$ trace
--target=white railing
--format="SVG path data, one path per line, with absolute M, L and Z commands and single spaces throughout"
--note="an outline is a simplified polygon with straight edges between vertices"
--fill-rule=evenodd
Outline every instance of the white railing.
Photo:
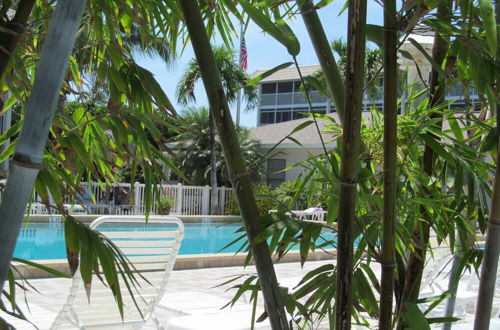
M 131 185 L 130 183 L 118 183 L 111 186 L 105 186 L 95 182 L 90 183 L 84 182 L 79 185 L 91 196 L 96 203 L 88 201 L 82 204 L 87 214 L 102 214 L 135 215 L 145 214 L 146 210 L 145 200 L 146 198 L 145 184 L 137 182 Z M 156 202 L 162 198 L 168 197 L 174 200 L 175 204 L 170 213 L 176 215 L 206 215 L 210 214 L 210 197 L 211 187 L 207 186 L 188 186 L 180 184 L 170 185 L 169 183 L 155 186 L 152 193 L 153 204 L 150 212 L 157 215 L 157 207 Z M 218 187 L 218 204 L 219 214 L 224 214 L 233 192 L 233 188 L 222 187 Z M 35 195 L 28 214 L 58 214 L 57 209 L 52 208 L 50 213 L 39 198 Z M 70 206 L 78 203 L 69 196 L 64 199 L 64 207 L 71 212 L 75 209 Z M 118 198 L 121 194 L 125 194 L 125 198 Z

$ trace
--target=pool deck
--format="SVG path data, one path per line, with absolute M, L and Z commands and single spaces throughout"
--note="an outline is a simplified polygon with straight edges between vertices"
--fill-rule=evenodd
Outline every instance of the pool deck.
M 161 316 L 163 322 L 170 318 L 182 315 L 210 315 L 219 317 L 225 313 L 231 313 L 227 309 L 220 311 L 220 307 L 230 300 L 236 291 L 227 289 L 233 284 L 220 287 L 216 287 L 233 276 L 244 274 L 255 274 L 255 266 L 250 266 L 245 269 L 241 267 L 222 267 L 173 271 L 167 287 L 166 293 L 162 303 L 169 308 L 173 307 L 176 311 L 165 309 Z M 39 292 L 27 292 L 27 298 L 32 313 L 26 311 L 26 315 L 40 329 L 48 329 L 55 315 L 60 309 L 68 294 L 71 280 L 67 279 L 35 279 L 29 281 Z M 276 264 L 275 267 L 280 285 L 288 287 L 294 287 L 303 275 L 309 271 L 325 264 L 335 262 L 335 260 L 307 261 L 302 269 L 298 262 Z M 463 305 L 465 313 L 462 320 L 470 322 L 473 318 L 475 299 L 472 298 Z M 243 301 L 233 308 L 240 313 L 250 313 L 251 305 Z M 9 319 L 17 329 L 36 329 L 25 322 Z M 500 303 L 500 296 L 495 296 L 494 309 L 497 316 Z M 374 262 L 371 267 L 378 277 L 380 273 L 380 266 Z M 465 275 L 460 285 L 467 284 L 474 275 Z M 22 309 L 27 310 L 26 306 L 22 300 L 22 293 L 18 295 Z M 328 329 L 327 324 L 320 324 L 314 329 Z M 258 308 L 261 312 L 264 304 L 260 299 Z M 459 288 L 459 297 L 465 289 Z M 367 328 L 353 327 L 353 329 L 365 329 Z M 206 329 L 211 329 L 208 325 Z

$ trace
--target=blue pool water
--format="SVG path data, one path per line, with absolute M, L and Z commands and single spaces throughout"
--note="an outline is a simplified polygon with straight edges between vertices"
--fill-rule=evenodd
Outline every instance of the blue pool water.
M 63 225 L 59 223 L 31 223 L 27 226 L 23 225 L 16 247 L 14 254 L 15 257 L 31 260 L 50 259 L 66 259 Z M 179 254 L 207 254 L 216 253 L 243 233 L 235 232 L 242 226 L 238 224 L 202 223 L 185 223 L 185 235 L 180 248 Z M 131 225 L 113 224 L 106 224 L 106 231 L 117 231 L 122 230 Z M 220 252 L 236 252 L 242 244 L 239 242 Z M 321 236 L 328 240 L 335 240 L 334 233 L 325 233 Z M 158 226 L 157 224 L 145 225 L 139 225 L 135 224 L 132 226 L 150 226 Z

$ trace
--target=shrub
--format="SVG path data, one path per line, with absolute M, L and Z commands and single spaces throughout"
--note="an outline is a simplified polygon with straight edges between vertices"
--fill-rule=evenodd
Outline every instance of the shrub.
M 167 196 L 163 197 L 162 197 L 157 201 L 156 206 L 157 204 L 157 210 L 158 214 L 163 215 L 167 215 L 170 213 L 171 209 L 175 207 L 175 200 Z
M 270 211 L 268 210 L 277 209 L 279 203 L 278 203 L 274 197 L 274 191 L 270 186 L 262 184 L 254 184 L 253 189 L 254 193 L 256 196 L 257 207 L 261 216 L 266 214 Z M 226 208 L 226 215 L 240 215 L 240 210 L 236 200 L 236 196 L 233 192 Z

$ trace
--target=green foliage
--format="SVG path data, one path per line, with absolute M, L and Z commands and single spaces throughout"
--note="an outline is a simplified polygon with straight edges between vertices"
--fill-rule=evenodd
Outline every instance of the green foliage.
M 410 94 L 406 106 L 411 107 L 411 111 L 398 117 L 398 155 L 397 186 L 398 192 L 396 236 L 396 254 L 400 261 L 411 247 L 413 229 L 424 221 L 421 211 L 422 206 L 433 218 L 433 228 L 439 242 L 448 241 L 451 251 L 456 251 L 458 243 L 468 255 L 474 250 L 475 243 L 471 244 L 470 237 L 474 232 L 469 221 L 478 218 L 482 229 L 487 208 L 484 196 L 490 194 L 489 179 L 492 174 L 493 167 L 482 159 L 485 155 L 479 144 L 469 145 L 474 138 L 487 137 L 492 129 L 476 118 L 473 112 L 458 113 L 442 105 L 428 110 L 426 101 L 420 104 L 413 102 L 420 94 Z M 298 165 L 306 167 L 301 176 L 292 182 L 260 195 L 266 197 L 271 207 L 279 211 L 273 215 L 262 212 L 265 228 L 258 240 L 268 240 L 271 251 L 282 257 L 296 244 L 300 247 L 301 259 L 305 262 L 309 252 L 321 248 L 335 247 L 335 242 L 321 240 L 321 226 L 317 224 L 306 224 L 298 222 L 285 213 L 290 210 L 319 205 L 328 211 L 326 222 L 333 225 L 337 219 L 341 142 L 340 127 L 333 123 L 325 130 L 338 139 L 330 151 L 328 162 L 325 155 L 313 156 Z M 383 156 L 381 143 L 383 131 L 383 115 L 378 109 L 372 109 L 370 121 L 364 122 L 362 128 L 364 147 L 361 157 L 362 162 L 359 177 L 357 217 L 353 235 L 357 245 L 354 256 L 353 292 L 355 320 L 361 324 L 367 324 L 362 315 L 369 315 L 374 318 L 378 317 L 378 304 L 377 299 L 380 283 L 370 267 L 371 263 L 379 261 L 381 233 L 382 197 L 383 178 L 380 172 Z M 309 325 L 322 319 L 329 317 L 335 295 L 335 267 L 327 264 L 306 275 L 293 293 L 284 294 L 288 311 L 295 322 L 304 322 Z M 441 137 L 441 144 L 431 144 L 436 154 L 436 175 L 430 178 L 422 170 L 420 162 L 427 139 L 417 132 L 431 131 Z M 440 132 L 433 129 L 436 120 L 432 118 L 432 113 L 441 113 L 447 121 L 452 122 L 450 129 Z M 418 324 L 423 326 L 429 323 L 444 322 L 448 319 L 429 319 L 419 311 L 410 308 L 406 317 L 422 316 Z M 461 270 L 478 266 L 476 258 L 467 258 Z M 396 270 L 398 278 L 404 278 L 405 268 L 399 263 Z M 467 192 L 464 188 L 465 176 L 473 188 Z M 304 303 L 297 300 L 306 296 L 311 297 Z M 473 135 L 466 139 L 468 129 L 474 131 Z M 429 253 L 438 246 L 434 244 L 429 247 Z
M 253 189 L 255 195 L 257 200 L 257 207 L 261 216 L 267 215 L 270 212 L 268 211 L 277 209 L 279 202 L 274 199 L 274 191 L 270 186 L 262 184 L 254 184 Z M 240 211 L 234 194 L 232 194 L 230 199 L 226 208 L 226 215 L 239 215 Z
M 105 185 L 117 180 L 117 168 L 129 167 L 132 179 L 141 170 L 148 186 L 146 200 L 152 205 L 152 186 L 159 181 L 164 163 L 177 168 L 161 154 L 166 124 L 164 115 L 175 115 L 175 110 L 151 73 L 138 65 L 134 58 L 139 48 L 143 53 L 157 55 L 166 61 L 183 50 L 189 40 L 177 2 L 148 0 L 117 2 L 90 0 L 61 95 L 61 101 L 79 96 L 98 105 L 97 111 L 85 104 L 71 104 L 69 112 L 60 111 L 56 116 L 35 190 L 48 203 L 49 192 L 57 204 L 61 204 L 66 195 L 74 196 L 78 182 L 95 176 Z M 485 230 L 491 164 L 486 160 L 489 155 L 495 156 L 498 130 L 492 129 L 493 123 L 464 108 L 461 116 L 440 105 L 429 110 L 427 101 L 417 102 L 417 95 L 410 95 L 406 109 L 412 110 L 398 119 L 398 222 L 396 230 L 397 257 L 402 260 L 413 238 L 410 233 L 424 221 L 422 210 L 432 218 L 432 228 L 440 242 L 447 239 L 453 252 L 460 242 L 465 249 L 472 248 L 468 236 L 475 231 L 469 223 L 476 218 L 481 230 Z M 499 71 L 497 30 L 491 0 L 453 2 L 449 7 L 454 9 L 450 22 L 435 14 L 437 3 L 405 2 L 403 12 L 397 19 L 402 30 L 409 30 L 418 24 L 442 36 L 450 46 L 446 63 L 432 63 L 443 76 L 455 71 L 452 82 L 475 87 L 480 95 L 482 107 L 486 109 L 500 100 L 496 81 Z M 339 160 L 340 148 L 331 149 L 328 161 L 324 156 L 312 157 L 303 163 L 306 168 L 299 180 L 275 191 L 263 187 L 260 197 L 278 194 L 283 204 L 276 202 L 276 197 L 268 198 L 262 213 L 267 229 L 260 239 L 271 238 L 273 251 L 285 254 L 289 244 L 300 244 L 303 258 L 307 251 L 318 247 L 313 242 L 318 226 L 307 228 L 299 226 L 286 217 L 286 209 L 318 205 L 328 210 L 328 224 L 334 223 L 337 217 Z M 382 159 L 381 138 L 382 134 L 381 113 L 374 110 L 372 123 L 363 127 L 364 148 L 359 178 L 357 220 L 354 236 L 359 237 L 356 261 L 354 296 L 356 321 L 362 323 L 361 312 L 375 313 L 374 300 L 379 283 L 369 271 L 370 262 L 378 262 L 382 203 L 380 166 Z M 235 33 L 231 15 L 243 23 L 249 18 L 286 47 L 293 56 L 299 52 L 300 44 L 285 22 L 297 12 L 293 3 L 272 0 L 265 2 L 242 1 L 239 7 L 233 2 L 200 2 L 209 37 L 219 35 L 227 48 L 232 46 Z M 55 2 L 37 1 L 24 36 L 13 53 L 6 74 L 1 78 L 2 92 L 8 91 L 10 95 L 5 101 L 5 108 L 13 106 L 19 110 L 17 124 L 0 138 L 1 144 L 12 136 L 13 142 L 0 156 L 2 161 L 11 156 L 16 144 L 15 139 L 24 120 L 23 107 L 30 92 L 41 49 Z M 331 318 L 333 314 L 335 289 L 335 267 L 328 265 L 307 274 L 294 294 L 284 293 L 287 310 L 298 323 L 310 323 L 314 315 Z M 424 142 L 435 152 L 435 173 L 430 177 L 422 171 L 420 164 Z M 0 26 L 7 31 L 6 25 L 22 1 L 4 1 L 0 6 Z M 85 278 L 100 252 L 81 246 Z M 410 305 L 406 315 L 425 327 L 425 320 L 415 306 Z M 435 128 L 434 114 L 442 115 L 451 127 L 440 131 Z M 187 165 L 200 163 L 201 149 L 185 154 L 195 155 Z M 341 141 L 341 129 L 333 125 L 327 130 Z M 185 142 L 201 130 L 194 127 L 185 131 Z M 207 182 L 200 166 L 195 180 L 202 184 Z M 405 269 L 400 262 L 396 271 L 400 280 L 405 277 Z M 66 243 L 76 252 L 80 241 L 75 238 Z M 248 282 L 254 300 L 259 286 Z M 428 140 L 428 133 L 441 139 L 441 144 Z M 111 285 L 115 283 L 112 270 L 105 277 Z M 331 1 L 321 1 L 314 4 L 319 8 L 327 6 Z M 275 216 L 266 212 L 271 208 L 281 209 Z M 370 57 L 371 68 L 378 61 L 377 56 Z M 257 163 L 259 153 L 254 151 L 255 158 L 247 164 Z M 297 299 L 311 297 L 302 303 Z M 192 173 L 187 166 L 184 173 Z
M 173 163 L 184 172 L 187 178 L 184 182 L 196 185 L 210 185 L 210 161 L 211 153 L 209 119 L 209 111 L 205 108 L 188 108 L 183 114 L 183 126 L 179 128 L 179 134 L 173 139 L 177 143 L 173 148 L 175 155 L 173 159 Z M 259 182 L 264 178 L 265 174 L 264 166 L 260 161 L 261 153 L 259 149 L 259 143 L 251 138 L 249 130 L 239 127 L 237 130 L 240 148 L 245 157 L 246 164 L 249 168 L 250 176 L 253 182 Z M 216 137 L 217 180 L 218 185 L 231 186 L 229 179 L 225 160 L 220 143 Z
M 250 83 L 250 78 L 240 67 L 235 59 L 233 51 L 229 50 L 224 47 L 215 47 L 213 50 L 216 62 L 222 81 L 227 100 L 231 103 L 237 100 L 238 94 L 241 88 L 243 91 L 242 95 L 247 103 L 246 109 L 250 110 L 255 107 L 258 101 L 258 94 L 256 85 Z M 186 105 L 190 102 L 195 102 L 196 100 L 194 92 L 196 83 L 201 80 L 201 73 L 196 59 L 191 59 L 186 70 L 183 74 L 177 86 L 177 98 L 179 103 Z
M 370 99 L 376 99 L 380 98 L 381 92 L 379 83 L 381 75 L 381 70 L 383 63 L 383 54 L 380 48 L 366 49 L 364 70 L 365 74 L 365 79 L 364 81 L 366 90 Z M 337 39 L 332 42 L 332 49 L 339 57 L 337 63 L 340 73 L 345 81 L 346 60 L 347 50 L 347 44 L 340 39 Z M 314 73 L 306 79 L 306 86 L 312 87 L 328 98 L 331 97 L 326 85 L 326 81 L 322 71 L 320 70 Z M 401 81 L 403 81 L 403 73 L 401 73 Z M 300 88 L 304 91 L 304 86 Z
M 174 199 L 170 197 L 166 196 L 162 196 L 156 203 L 157 209 L 157 213 L 161 215 L 169 215 L 171 211 L 175 206 L 176 204 Z

